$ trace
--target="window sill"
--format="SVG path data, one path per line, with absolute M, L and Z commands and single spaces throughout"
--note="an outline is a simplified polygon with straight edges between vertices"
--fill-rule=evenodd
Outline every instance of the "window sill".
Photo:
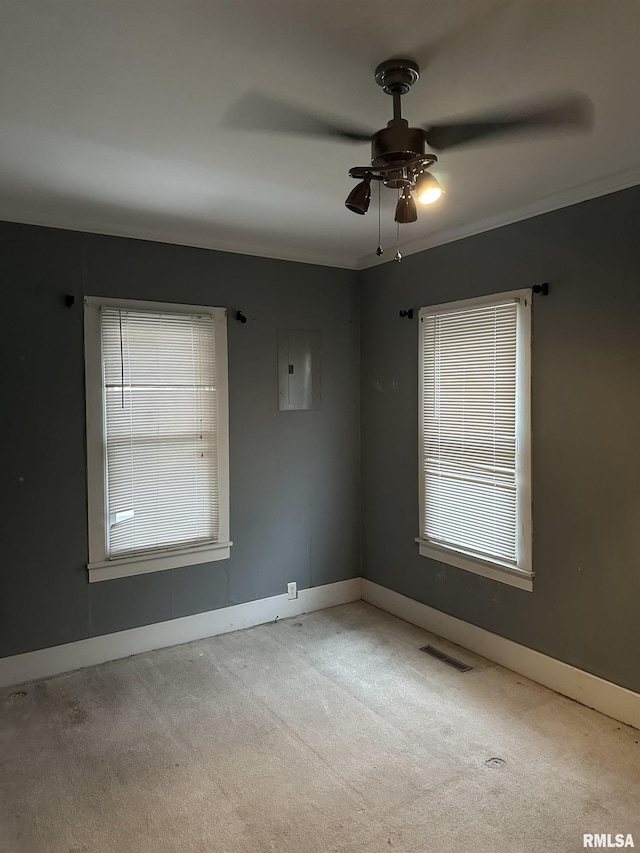
M 229 558 L 232 541 L 223 543 L 209 544 L 201 547 L 159 552 L 155 554 L 147 554 L 87 564 L 90 583 L 126 577 L 134 575 L 200 564 Z
M 495 562 L 486 561 L 472 555 L 438 547 L 421 538 L 416 538 L 419 548 L 420 555 L 485 577 L 531 592 L 533 591 L 533 572 L 517 569 Z

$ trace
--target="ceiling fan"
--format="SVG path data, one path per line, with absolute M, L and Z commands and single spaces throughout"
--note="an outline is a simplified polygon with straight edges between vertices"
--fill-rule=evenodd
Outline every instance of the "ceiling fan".
M 401 98 L 419 78 L 420 70 L 418 64 L 408 59 L 391 59 L 379 64 L 375 71 L 375 80 L 393 99 L 393 117 L 384 128 L 371 135 L 371 165 L 352 167 L 349 172 L 350 176 L 362 181 L 350 193 L 345 203 L 347 208 L 356 214 L 365 214 L 369 206 L 371 181 L 376 180 L 400 192 L 395 217 L 397 223 L 406 224 L 417 220 L 417 210 L 412 190 L 423 204 L 429 204 L 437 201 L 443 190 L 429 170 L 437 161 L 436 155 L 426 150 L 443 151 L 490 137 L 529 130 L 576 128 L 584 129 L 590 125 L 591 111 L 589 100 L 582 96 L 569 96 L 551 103 L 514 111 L 504 111 L 489 115 L 485 114 L 440 124 L 411 127 L 401 113 Z M 347 138 L 353 139 L 356 135 L 349 131 Z M 358 134 L 357 139 L 367 139 Z
M 249 93 L 236 104 L 227 118 L 232 126 L 325 137 L 356 143 L 371 142 L 371 164 L 353 167 L 348 171 L 351 177 L 360 180 L 345 202 L 346 208 L 363 216 L 369 207 L 373 180 L 398 192 L 395 220 L 399 225 L 417 221 L 417 211 L 413 192 L 423 204 L 433 203 L 441 196 L 442 188 L 429 170 L 438 161 L 433 151 L 444 151 L 490 138 L 531 131 L 572 129 L 587 130 L 592 122 L 591 100 L 582 95 L 567 95 L 545 103 L 529 104 L 519 108 L 464 117 L 442 123 L 412 127 L 402 116 L 401 99 L 419 79 L 420 69 L 417 63 L 408 59 L 389 59 L 375 68 L 375 80 L 393 99 L 393 117 L 385 127 L 373 133 L 328 119 L 310 112 L 255 93 Z M 382 248 L 379 244 L 377 252 L 382 255 Z

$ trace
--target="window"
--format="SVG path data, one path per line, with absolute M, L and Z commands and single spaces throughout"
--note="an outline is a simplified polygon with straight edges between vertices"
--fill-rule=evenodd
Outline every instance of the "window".
M 85 348 L 87 419 L 89 536 L 89 578 L 91 582 L 228 558 L 230 554 L 229 519 L 226 313 L 224 309 L 94 298 L 85 298 Z
M 518 291 L 424 308 L 420 310 L 419 381 L 420 534 L 418 540 L 420 555 L 526 589 L 532 590 L 531 533 L 530 394 L 531 291 Z

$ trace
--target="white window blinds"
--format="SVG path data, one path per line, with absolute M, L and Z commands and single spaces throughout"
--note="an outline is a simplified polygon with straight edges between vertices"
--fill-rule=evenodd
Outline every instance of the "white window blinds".
M 211 315 L 128 310 L 104 306 L 101 311 L 101 336 L 104 391 L 107 555 L 110 559 L 160 550 L 216 542 L 219 531 L 218 457 L 217 452 L 217 384 L 213 319 Z
M 520 443 L 524 390 L 520 385 L 523 368 L 523 343 L 519 338 L 523 299 L 499 302 L 422 309 L 421 316 L 421 539 L 441 548 L 452 549 L 486 560 L 517 568 L 524 567 L 524 531 L 519 514 L 524 494 L 518 494 L 525 473 L 519 463 L 522 458 Z

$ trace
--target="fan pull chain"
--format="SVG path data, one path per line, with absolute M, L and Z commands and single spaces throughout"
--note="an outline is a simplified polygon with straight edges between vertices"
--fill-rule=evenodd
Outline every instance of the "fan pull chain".
M 400 262 L 402 259 L 402 255 L 400 251 L 399 244 L 399 232 L 400 230 L 398 221 L 396 224 L 396 238 L 397 250 L 394 259 L 396 262 Z M 400 199 L 400 190 L 398 187 L 398 203 Z
M 378 246 L 376 252 L 377 256 L 379 257 L 383 254 L 384 250 L 381 244 L 381 181 L 377 181 L 378 187 Z

